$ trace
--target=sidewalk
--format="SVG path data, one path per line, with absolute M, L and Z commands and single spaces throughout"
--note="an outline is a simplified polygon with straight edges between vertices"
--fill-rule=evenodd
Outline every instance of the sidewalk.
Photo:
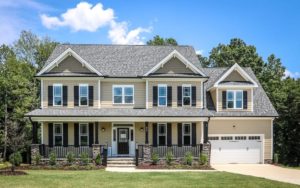
M 216 170 L 192 170 L 176 169 L 137 169 L 134 167 L 129 168 L 121 167 L 108 167 L 104 170 L 111 172 L 216 172 Z

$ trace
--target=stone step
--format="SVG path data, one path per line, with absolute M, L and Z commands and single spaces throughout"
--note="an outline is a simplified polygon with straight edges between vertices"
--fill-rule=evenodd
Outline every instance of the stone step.
M 116 160 L 135 160 L 135 158 L 131 157 L 108 157 L 107 160 L 113 160 L 111 161 Z
M 133 164 L 107 164 L 107 167 L 125 167 L 123 168 L 128 167 L 135 167 L 135 165 Z
M 135 161 L 107 161 L 107 164 L 135 164 Z

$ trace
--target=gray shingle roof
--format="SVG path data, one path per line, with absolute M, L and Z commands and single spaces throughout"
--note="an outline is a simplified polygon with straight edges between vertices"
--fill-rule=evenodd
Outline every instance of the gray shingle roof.
M 47 116 L 52 117 L 67 116 L 80 117 L 95 117 L 93 116 L 102 117 L 207 117 L 211 115 L 207 109 L 191 108 L 193 107 L 187 108 L 176 108 L 160 107 L 155 108 L 145 109 L 139 109 L 117 108 L 102 108 L 98 109 L 84 108 L 51 108 L 37 109 L 30 112 L 25 115 L 32 117 L 38 116 L 47 117 Z
M 229 112 L 230 111 L 222 112 L 216 112 L 216 110 L 211 106 L 215 106 L 211 103 L 213 102 L 211 99 L 209 91 L 204 99 L 204 103 L 213 115 L 214 116 L 255 116 L 253 117 L 260 116 L 270 116 L 275 117 L 273 116 L 278 116 L 278 114 L 265 92 L 258 80 L 251 69 L 252 68 L 243 68 L 246 73 L 258 84 L 258 87 L 254 88 L 253 93 L 254 96 L 253 101 L 254 108 L 253 112 L 237 112 L 233 111 Z M 209 79 L 204 85 L 205 90 L 206 90 L 213 86 L 214 83 L 225 73 L 228 68 L 203 68 L 204 72 L 208 77 L 209 75 Z
M 140 45 L 106 45 L 90 44 L 86 45 L 82 44 L 63 44 L 61 45 L 57 45 L 53 52 L 50 56 L 45 65 L 46 66 L 66 50 L 70 48 L 86 61 L 93 67 L 98 71 L 105 76 L 116 77 L 133 77 L 142 76 L 173 51 L 176 50 L 199 69 L 202 70 L 202 69 L 196 54 L 194 48 L 190 46 L 162 46 Z

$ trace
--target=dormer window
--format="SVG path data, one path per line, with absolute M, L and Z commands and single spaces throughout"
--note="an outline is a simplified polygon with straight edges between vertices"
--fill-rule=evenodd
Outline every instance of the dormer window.
M 243 107 L 243 91 L 239 90 L 229 90 L 231 91 L 227 91 L 227 104 L 226 104 L 228 109 L 242 109 Z

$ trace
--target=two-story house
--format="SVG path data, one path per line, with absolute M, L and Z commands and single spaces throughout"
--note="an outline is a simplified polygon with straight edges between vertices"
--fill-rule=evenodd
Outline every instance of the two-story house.
M 75 152 L 77 157 L 82 152 L 87 152 L 92 158 L 106 147 L 108 157 L 123 156 L 132 157 L 139 151 L 142 158 L 144 147 L 150 148 L 150 152 L 157 152 L 162 158 L 167 151 L 171 150 L 175 157 L 182 157 L 186 151 L 192 151 L 196 157 L 203 149 L 203 144 L 209 145 L 211 163 L 264 163 L 272 160 L 273 146 L 273 119 L 278 115 L 254 74 L 250 68 L 242 68 L 237 64 L 227 68 L 202 68 L 193 47 L 189 46 L 155 46 L 133 45 L 72 45 L 58 45 L 50 56 L 42 70 L 36 76 L 41 82 L 41 108 L 27 114 L 33 125 L 33 147 L 38 145 L 38 130 L 41 131 L 41 145 L 33 148 L 47 158 L 50 151 L 54 151 L 59 158 L 64 158 L 68 151 Z

